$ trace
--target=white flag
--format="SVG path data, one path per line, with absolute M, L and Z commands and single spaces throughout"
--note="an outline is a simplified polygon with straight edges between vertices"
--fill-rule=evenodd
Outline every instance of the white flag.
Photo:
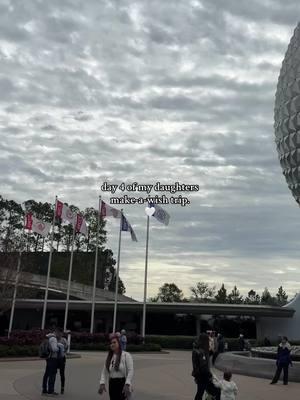
M 87 230 L 88 230 L 86 222 L 84 218 L 79 214 L 77 214 L 77 219 L 76 223 L 75 232 L 85 234 L 83 235 L 87 235 Z
M 32 231 L 41 235 L 44 237 L 45 237 L 49 234 L 51 226 L 51 223 L 45 222 L 34 217 L 32 213 L 28 213 L 27 215 L 26 213 L 26 220 L 25 229 L 32 230 Z
M 165 225 L 167 225 L 169 224 L 170 216 L 165 210 L 158 205 L 156 204 L 150 203 L 149 206 L 155 208 L 155 213 L 154 211 L 153 217 L 157 219 L 157 220 Z
M 74 226 L 76 224 L 77 220 L 77 215 L 74 213 L 73 213 L 71 209 L 62 202 L 58 200 L 57 199 L 56 210 L 56 216 L 61 218 L 64 221 L 66 221 L 70 223 Z
M 121 218 L 121 211 L 118 210 L 110 206 L 103 201 L 101 201 L 101 206 L 100 215 L 103 217 L 113 216 L 115 218 Z

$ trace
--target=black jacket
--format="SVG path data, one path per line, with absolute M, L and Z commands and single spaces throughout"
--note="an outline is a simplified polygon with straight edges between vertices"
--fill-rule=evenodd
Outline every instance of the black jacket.
M 194 349 L 192 353 L 192 359 L 193 369 L 192 376 L 196 379 L 194 380 L 199 381 L 203 382 L 211 379 L 211 373 L 209 367 L 209 359 L 208 357 L 202 349 Z
M 289 365 L 292 363 L 291 360 L 290 350 L 290 346 L 288 343 L 285 347 L 280 344 L 277 349 L 277 364 L 282 365 Z

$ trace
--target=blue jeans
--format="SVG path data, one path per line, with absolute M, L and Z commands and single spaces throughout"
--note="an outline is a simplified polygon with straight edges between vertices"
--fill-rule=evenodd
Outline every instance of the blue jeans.
M 57 359 L 55 358 L 48 358 L 46 361 L 46 368 L 43 379 L 43 392 L 52 393 L 54 392 L 55 381 L 56 377 L 57 369 Z

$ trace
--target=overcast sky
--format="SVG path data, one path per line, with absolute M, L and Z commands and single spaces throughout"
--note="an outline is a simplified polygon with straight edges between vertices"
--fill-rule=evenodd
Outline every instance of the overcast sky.
M 185 207 L 170 205 L 164 206 L 171 216 L 169 227 L 165 227 L 151 218 L 149 253 L 149 295 L 154 295 L 163 282 L 174 282 L 189 296 L 189 287 L 200 280 L 219 286 L 223 281 L 229 290 L 236 284 L 243 294 L 252 288 L 261 292 L 266 285 L 273 292 L 282 284 L 291 296 L 300 289 L 300 210 L 289 191 L 280 168 L 274 142 L 273 111 L 276 86 L 282 60 L 299 15 L 299 2 L 274 0 L 180 0 L 127 0 L 51 0 L 0 0 L 0 172 L 0 194 L 20 202 L 30 198 L 42 201 L 52 201 L 56 193 L 61 200 L 83 207 L 96 206 L 99 193 L 108 203 L 111 194 L 99 191 L 103 182 L 153 184 L 159 181 L 163 184 L 181 183 L 199 185 L 199 192 L 187 195 L 191 204 Z M 127 294 L 139 299 L 143 293 L 146 217 L 143 205 L 124 205 L 124 210 L 136 232 L 139 242 L 132 243 L 128 234 L 123 234 L 121 262 L 121 276 L 127 288 Z M 109 235 L 108 246 L 117 251 L 117 221 L 109 220 L 107 224 Z

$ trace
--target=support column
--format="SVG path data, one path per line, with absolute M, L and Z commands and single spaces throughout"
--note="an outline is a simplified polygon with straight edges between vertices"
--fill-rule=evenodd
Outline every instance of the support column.
M 143 329 L 143 319 L 142 315 L 139 316 L 140 324 L 140 329 L 139 332 L 141 336 Z
M 260 319 L 259 317 L 255 317 L 256 331 L 256 336 L 257 340 L 263 340 L 264 338 L 263 332 Z
M 197 337 L 199 337 L 201 333 L 201 315 L 197 315 L 195 316 L 196 322 L 196 333 Z

